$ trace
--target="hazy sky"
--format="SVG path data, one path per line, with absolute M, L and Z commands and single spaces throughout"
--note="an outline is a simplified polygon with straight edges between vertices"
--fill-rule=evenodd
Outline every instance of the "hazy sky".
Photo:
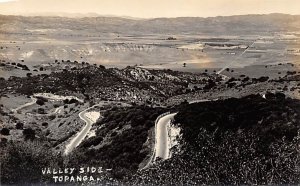
M 35 14 L 56 12 L 75 13 L 95 13 L 103 15 L 129 16 L 146 18 L 153 17 L 181 17 L 185 16 L 202 17 L 225 15 L 257 14 L 277 13 L 300 14 L 300 0 L 0 0 L 0 14 Z

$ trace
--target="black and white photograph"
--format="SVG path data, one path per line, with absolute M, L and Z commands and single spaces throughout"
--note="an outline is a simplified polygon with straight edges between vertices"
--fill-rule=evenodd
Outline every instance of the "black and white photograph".
M 0 186 L 19 185 L 80 185 L 85 186 L 102 185 L 131 186 L 192 185 L 300 185 L 300 0 L 0 0 Z

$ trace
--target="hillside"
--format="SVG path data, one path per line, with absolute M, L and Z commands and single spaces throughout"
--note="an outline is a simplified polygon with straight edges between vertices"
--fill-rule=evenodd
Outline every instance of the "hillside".
M 205 184 L 213 185 L 224 184 L 264 184 L 295 184 L 299 183 L 300 174 L 299 170 L 300 162 L 299 136 L 300 128 L 299 119 L 300 109 L 300 102 L 289 98 L 285 98 L 284 94 L 266 94 L 266 100 L 259 95 L 252 95 L 238 99 L 233 98 L 209 102 L 189 104 L 183 104 L 175 118 L 174 123 L 181 127 L 180 145 L 175 150 L 175 156 L 168 160 L 159 162 L 149 169 L 138 173 L 136 177 L 133 179 L 135 183 L 145 184 L 154 183 L 159 185 L 164 184 L 170 185 L 175 184 L 185 185 L 188 184 L 194 185 Z
M 222 78 L 216 74 L 180 72 L 169 70 L 153 70 L 129 66 L 123 69 L 111 68 L 84 63 L 72 62 L 68 69 L 58 69 L 48 74 L 33 75 L 29 73 L 26 77 L 0 78 L 1 112 L 1 120 L 4 124 L 2 130 L 3 159 L 5 170 L 5 182 L 16 183 L 10 175 L 20 174 L 20 180 L 29 181 L 52 180 L 35 171 L 26 177 L 27 173 L 21 166 L 25 166 L 38 171 L 44 166 L 58 167 L 89 166 L 101 166 L 115 170 L 104 180 L 112 179 L 132 184 L 143 183 L 172 184 L 176 183 L 219 184 L 255 184 L 298 183 L 299 174 L 296 170 L 299 163 L 299 133 L 299 100 L 285 97 L 283 93 L 265 94 L 266 89 L 275 92 L 285 89 L 285 93 L 298 93 L 299 79 L 297 71 L 287 73 L 283 78 L 272 79 L 268 77 L 252 78 L 244 75 L 237 78 Z M 159 161 L 143 171 L 138 170 L 150 161 L 154 150 L 155 124 L 158 116 L 167 112 L 179 112 L 175 117 L 175 125 L 181 128 L 178 148 L 171 149 L 173 158 L 163 161 Z M 81 112 L 98 103 L 92 110 L 101 114 L 91 129 L 89 134 L 69 156 L 61 156 L 66 146 L 84 124 L 80 116 Z M 64 100 L 56 101 L 35 94 L 45 92 L 62 96 Z M 81 102 L 67 99 L 63 96 L 76 96 Z M 208 102 L 188 104 L 188 101 L 198 101 L 205 100 Z M 21 150 L 24 145 L 32 147 L 25 151 Z M 272 166 L 280 167 L 281 172 L 276 172 Z M 20 172 L 15 172 L 12 166 L 19 167 Z M 51 158 L 46 158 L 48 154 L 56 154 Z M 40 156 L 34 156 L 37 149 Z M 262 168 L 255 168 L 260 164 Z M 257 170 L 253 174 L 250 170 Z
M 189 83 L 201 84 L 205 85 L 210 76 L 205 74 L 197 74 L 167 70 L 149 70 L 137 67 L 127 67 L 123 69 L 111 68 L 105 69 L 105 67 L 101 66 L 100 67 L 88 65 L 87 67 L 81 68 L 74 68 L 57 72 L 53 72 L 50 74 L 44 74 L 36 76 L 29 76 L 24 78 L 12 77 L 7 80 L 1 79 L 0 94 L 15 93 L 30 95 L 43 91 L 48 92 L 65 95 L 70 94 L 74 94 L 79 95 L 85 99 L 94 101 L 103 100 L 114 100 L 141 103 L 145 102 L 159 104 L 162 100 L 171 96 L 182 94 L 184 93 Z

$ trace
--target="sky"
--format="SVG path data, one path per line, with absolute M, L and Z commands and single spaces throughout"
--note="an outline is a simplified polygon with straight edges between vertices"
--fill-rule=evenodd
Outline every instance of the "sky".
M 300 0 L 0 0 L 0 14 L 29 15 L 27 14 L 42 15 L 52 13 L 79 13 L 84 14 L 91 13 L 95 13 L 102 15 L 127 16 L 141 18 L 168 17 L 208 17 L 233 15 L 256 14 L 283 13 L 300 15 Z

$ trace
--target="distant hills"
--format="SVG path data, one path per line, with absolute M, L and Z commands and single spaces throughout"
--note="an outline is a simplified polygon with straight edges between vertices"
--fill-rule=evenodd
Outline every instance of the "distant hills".
M 224 35 L 239 34 L 259 34 L 269 32 L 292 31 L 300 31 L 300 15 L 274 14 L 269 14 L 267 15 L 244 15 L 234 16 L 201 18 L 197 17 L 162 18 L 148 19 L 135 19 L 119 17 L 98 17 L 94 15 L 90 17 L 79 17 L 77 18 L 61 17 L 29 16 L 31 17 L 15 16 L 10 16 L 0 15 L 0 31 L 5 32 L 30 33 L 30 30 L 41 29 L 48 29 L 60 31 L 63 30 L 70 30 L 76 33 L 82 33 L 86 32 L 91 33 L 112 33 L 133 35 L 134 34 L 203 34 L 220 34 Z
M 138 20 L 143 19 L 145 18 L 140 18 L 128 16 L 118 16 L 111 14 L 109 14 L 105 15 L 91 12 L 89 13 L 75 13 L 57 12 L 41 12 L 39 13 L 28 13 L 23 15 L 23 16 L 28 17 L 40 16 L 41 17 L 59 17 L 76 18 L 93 17 L 117 17 L 131 19 Z

